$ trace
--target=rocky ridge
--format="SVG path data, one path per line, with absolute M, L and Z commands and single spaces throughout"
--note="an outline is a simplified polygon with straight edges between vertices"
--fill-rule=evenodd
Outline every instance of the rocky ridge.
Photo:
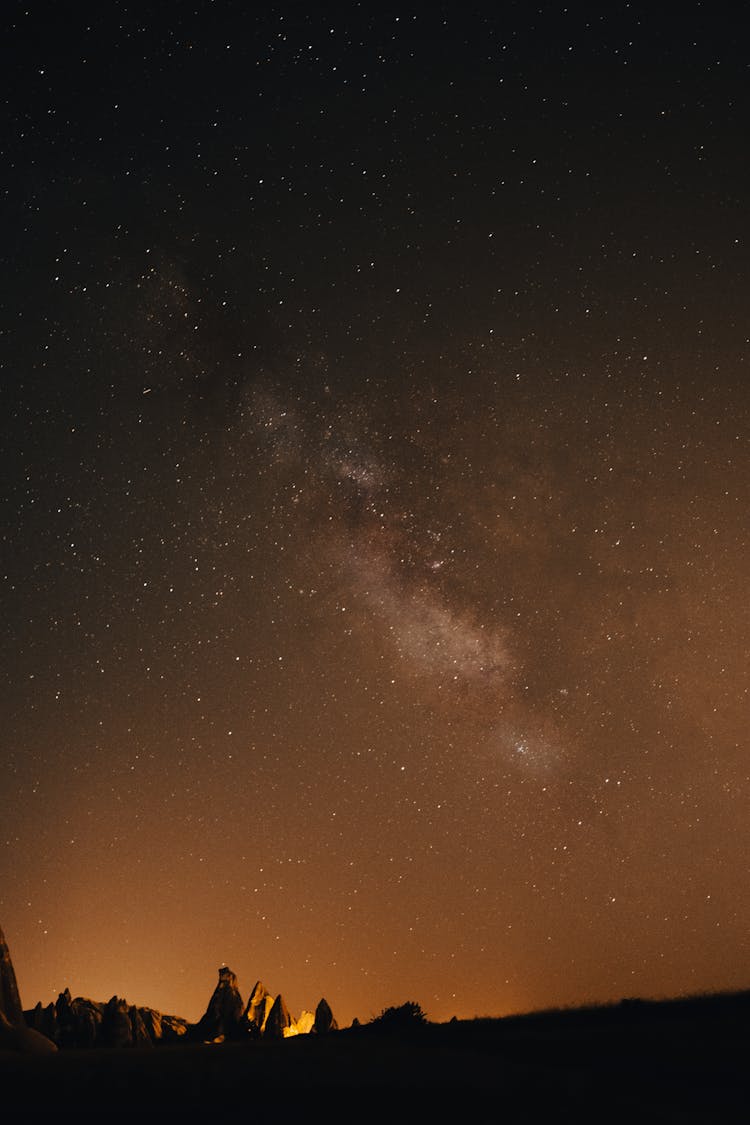
M 285 1038 L 301 1034 L 326 1034 L 339 1028 L 327 1001 L 321 998 L 314 1012 L 304 1011 L 295 1020 L 280 993 L 274 996 L 257 980 L 245 1004 L 240 993 L 236 975 L 225 965 L 218 970 L 218 982 L 202 1018 L 194 1025 L 179 1017 L 163 1014 L 151 1008 L 132 1005 L 116 995 L 104 1002 L 73 996 L 68 988 L 59 994 L 56 1001 L 24 1011 L 7 943 L 0 928 L 0 1049 L 35 1051 L 53 1051 L 59 1048 L 122 1047 L 146 1047 L 182 1041 L 210 1043 L 257 1038 Z
M 61 1048 L 82 1047 L 147 1047 L 163 1042 L 175 1042 L 184 1037 L 189 1027 L 188 1021 L 174 1016 L 165 1015 L 153 1009 L 131 1005 L 124 999 L 114 996 L 107 1002 L 99 1002 L 81 997 L 73 998 L 67 987 L 55 1001 L 45 1007 L 40 1003 L 24 1014 L 27 1025 L 45 1036 Z

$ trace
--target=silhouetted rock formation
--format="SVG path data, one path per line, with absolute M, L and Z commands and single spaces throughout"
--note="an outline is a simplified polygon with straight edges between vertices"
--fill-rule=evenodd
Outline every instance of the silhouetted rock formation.
M 102 1028 L 104 1023 L 105 1006 L 84 998 L 72 999 L 70 990 L 66 988 L 63 993 L 59 994 L 56 1008 L 59 1039 L 53 1036 L 61 1047 L 92 1047 L 100 1044 L 103 1040 Z
M 6 1050 L 16 1050 L 34 1053 L 46 1053 L 56 1050 L 55 1045 L 40 1032 L 26 1026 L 16 978 L 7 943 L 2 929 L 0 929 L 0 1048 Z
M 255 985 L 248 1000 L 243 1017 L 243 1022 L 246 1032 L 251 1035 L 260 1035 L 264 1029 L 267 1017 L 273 1003 L 273 999 L 259 979 Z
M 116 995 L 104 1003 L 80 997 L 73 998 L 68 988 L 59 994 L 57 1001 L 46 1006 L 38 1003 L 33 1010 L 23 1013 L 8 951 L 0 930 L 0 948 L 2 971 L 2 999 L 19 1020 L 24 1032 L 27 1024 L 39 1038 L 46 1037 L 50 1048 L 110 1047 L 119 1048 L 149 1047 L 186 1037 L 191 1040 L 214 1043 L 229 1039 L 244 1039 L 265 1036 L 274 1039 L 311 1033 L 322 1034 L 336 1030 L 338 1026 L 326 999 L 321 999 L 315 1012 L 303 1011 L 295 1021 L 280 994 L 273 998 L 261 981 L 257 981 L 245 1006 L 240 994 L 236 976 L 226 965 L 218 970 L 219 979 L 204 1015 L 194 1026 L 177 1017 L 164 1015 L 153 1009 L 134 1006 Z M 4 1010 L 0 1010 L 0 1047 L 4 1042 L 12 1026 Z
M 15 974 L 8 946 L 2 929 L 0 929 L 0 1013 L 10 1025 L 23 1024 L 23 1012 Z
M 45 1035 L 52 1040 L 56 1039 L 54 1033 L 56 1025 L 56 1009 L 54 1003 L 51 1003 L 45 1007 L 39 1001 L 33 1010 L 24 1012 L 24 1015 L 27 1026 Z
M 129 1047 L 133 1046 L 134 1038 L 130 1015 L 130 1007 L 125 1000 L 121 1000 L 117 996 L 113 996 L 105 1006 L 102 1030 L 105 1045 L 116 1048 Z
M 260 980 L 255 983 L 241 1017 L 237 1016 L 241 1003 L 236 975 L 226 968 L 219 969 L 219 982 L 203 1018 L 191 1031 L 191 1037 L 211 1042 L 226 1038 L 239 1038 L 256 1037 L 281 1038 L 314 1032 L 323 1033 L 337 1029 L 337 1024 L 326 1001 L 322 999 L 315 1013 L 304 1010 L 296 1020 L 291 1014 L 280 994 L 274 999 Z
M 149 1008 L 145 1008 L 139 1010 L 144 1029 L 152 1043 L 156 1043 L 164 1038 L 166 1022 L 170 1017 L 165 1017 L 159 1012 Z
M 283 1038 L 286 1030 L 292 1026 L 292 1022 L 291 1015 L 280 993 L 274 1001 L 267 1018 L 264 1029 L 264 1036 L 271 1038 Z
M 193 1030 L 193 1036 L 205 1042 L 214 1042 L 223 1038 L 237 1038 L 241 1033 L 244 1005 L 238 988 L 236 975 L 227 967 L 222 967 L 218 970 L 219 979 L 205 1014 Z
M 142 1015 L 139 1009 L 135 1006 L 131 1006 L 129 1010 L 129 1015 L 131 1027 L 131 1033 L 133 1046 L 138 1047 L 152 1047 L 153 1043 L 149 1035 Z
M 322 997 L 316 1008 L 312 1030 L 315 1034 L 325 1034 L 338 1029 L 338 1025 L 333 1015 L 332 1011 L 325 998 Z
M 137 1009 L 140 1014 L 148 1034 L 154 1044 L 176 1042 L 184 1037 L 189 1026 L 188 1022 L 183 1018 L 164 1014 L 149 1008 L 141 1007 Z
M 27 1024 L 47 1037 L 62 1048 L 109 1047 L 146 1047 L 162 1042 L 173 1041 L 183 1037 L 188 1026 L 186 1021 L 177 1017 L 163 1015 L 153 1009 L 136 1007 L 115 996 L 107 1004 L 80 997 L 72 998 L 68 988 L 58 995 L 57 1002 L 44 1007 L 39 1002 L 32 1011 L 25 1013 Z

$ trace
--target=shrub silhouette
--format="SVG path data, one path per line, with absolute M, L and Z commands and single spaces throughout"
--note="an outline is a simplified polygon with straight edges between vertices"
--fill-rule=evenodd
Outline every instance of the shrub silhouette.
M 389 1007 L 382 1010 L 379 1016 L 375 1017 L 370 1021 L 370 1025 L 384 1031 L 393 1032 L 407 1031 L 422 1027 L 427 1023 L 426 1016 L 418 1002 L 409 1001 L 399 1006 Z

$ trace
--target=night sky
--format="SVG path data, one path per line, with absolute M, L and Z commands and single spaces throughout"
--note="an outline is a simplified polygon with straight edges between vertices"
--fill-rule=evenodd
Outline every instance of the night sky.
M 715 5 L 635 4 L 256 5 L 245 3 L 8 3 L 2 5 L 2 281 L 0 289 L 1 607 L 0 913 L 26 1007 L 70 991 L 104 1001 L 114 995 L 197 1020 L 225 962 L 237 973 L 244 998 L 258 977 L 296 1013 L 326 996 L 341 1024 L 413 999 L 436 1021 L 587 1002 L 750 986 L 748 647 L 750 272 L 747 41 Z

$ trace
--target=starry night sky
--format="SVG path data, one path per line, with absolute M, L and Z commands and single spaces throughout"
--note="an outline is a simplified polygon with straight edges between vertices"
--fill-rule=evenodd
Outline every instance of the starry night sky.
M 197 1020 L 226 961 L 246 994 L 258 976 L 297 1013 L 324 995 L 343 1024 L 412 998 L 435 1020 L 557 1005 L 750 986 L 747 529 L 750 320 L 747 44 L 716 5 L 681 4 L 679 24 L 649 4 L 259 5 L 197 2 L 165 5 L 9 3 L 2 5 L 1 614 L 0 913 L 27 1008 L 60 992 L 126 999 Z

